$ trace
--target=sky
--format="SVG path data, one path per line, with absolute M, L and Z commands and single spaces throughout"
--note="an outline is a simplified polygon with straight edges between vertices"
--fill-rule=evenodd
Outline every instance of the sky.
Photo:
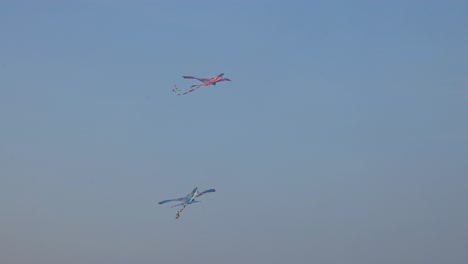
M 88 0 L 76 1 L 7 1 L 0 1 L 0 263 L 5 264 L 51 264 L 190 263 L 357 263 L 361 264 L 388 263 L 468 263 L 468 47 L 468 2 L 462 1 L 133 1 Z M 232 80 L 198 90 L 186 96 L 175 96 L 171 90 L 174 84 L 182 88 L 198 82 L 181 78 L 182 74 L 209 78 L 221 73 Z M 215 187 L 216 191 L 199 198 L 201 202 L 187 207 L 176 221 L 176 209 L 156 202 L 186 195 L 197 186 L 201 191 Z

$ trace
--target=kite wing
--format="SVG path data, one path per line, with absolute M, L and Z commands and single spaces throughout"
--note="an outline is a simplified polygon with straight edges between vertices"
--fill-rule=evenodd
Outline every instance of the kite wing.
M 159 204 L 163 204 L 168 202 L 179 201 L 185 201 L 183 202 L 187 201 L 187 198 L 185 197 L 182 198 L 172 199 L 160 201 Z
M 195 79 L 200 81 L 203 82 L 209 81 L 211 78 L 199 78 L 191 76 L 182 76 L 183 78 L 188 79 Z
M 198 196 L 200 196 L 206 193 L 215 192 L 215 189 L 211 189 L 204 191 L 198 194 Z

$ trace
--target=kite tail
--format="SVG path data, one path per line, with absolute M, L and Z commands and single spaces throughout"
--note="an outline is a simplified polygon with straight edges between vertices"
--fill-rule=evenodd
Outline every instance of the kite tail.
M 177 96 L 184 95 L 185 95 L 192 92 L 197 89 L 201 87 L 201 85 L 190 86 L 192 87 L 188 90 L 184 92 L 183 92 L 174 85 L 175 89 L 172 89 L 173 92 L 176 93 Z
M 177 211 L 176 218 L 177 220 L 180 216 L 180 213 L 184 210 L 187 205 L 186 203 L 182 208 Z
M 181 91 L 179 88 L 178 89 L 174 83 L 174 88 L 171 90 L 176 93 L 177 93 Z
M 186 202 L 182 203 L 171 206 L 171 208 L 179 206 L 183 206 L 185 203 Z

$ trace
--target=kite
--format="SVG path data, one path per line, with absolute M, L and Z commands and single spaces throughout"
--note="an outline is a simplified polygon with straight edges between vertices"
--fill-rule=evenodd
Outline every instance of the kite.
M 198 85 L 193 85 L 186 91 L 185 92 L 179 89 L 174 85 L 174 89 L 171 90 L 179 96 L 181 95 L 185 95 L 192 92 L 197 89 L 204 86 L 215 85 L 219 82 L 226 81 L 231 81 L 231 80 L 227 78 L 223 78 L 224 73 L 222 73 L 212 78 L 199 78 L 191 76 L 182 76 L 183 78 L 188 79 L 194 79 L 198 80 L 203 83 Z
M 182 206 L 182 208 L 177 211 L 176 218 L 177 220 L 180 216 L 180 213 L 184 210 L 187 205 L 198 202 L 200 201 L 195 201 L 195 197 L 196 198 L 206 193 L 215 192 L 215 189 L 210 189 L 202 192 L 198 192 L 198 188 L 194 188 L 192 192 L 183 197 L 175 199 L 164 200 L 158 203 L 160 204 L 164 204 L 169 202 L 178 201 L 182 202 L 182 203 L 171 206 L 171 207 Z

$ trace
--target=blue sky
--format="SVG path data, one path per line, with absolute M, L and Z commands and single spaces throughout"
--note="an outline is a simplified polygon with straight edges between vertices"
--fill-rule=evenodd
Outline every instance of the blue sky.
M 467 1 L 89 1 L 1 1 L 0 11 L 0 261 L 7 264 L 42 263 L 182 263 L 191 262 L 226 263 L 466 263 L 468 238 L 468 76 Z M 206 189 L 215 188 L 218 192 L 199 198 L 203 202 L 187 207 L 177 222 L 174 218 L 176 209 L 158 205 L 157 201 L 184 195 L 194 188 Z M 194 83 L 181 75 L 208 77 L 224 72 L 231 80 L 178 98 L 171 91 L 173 83 L 185 88 Z

